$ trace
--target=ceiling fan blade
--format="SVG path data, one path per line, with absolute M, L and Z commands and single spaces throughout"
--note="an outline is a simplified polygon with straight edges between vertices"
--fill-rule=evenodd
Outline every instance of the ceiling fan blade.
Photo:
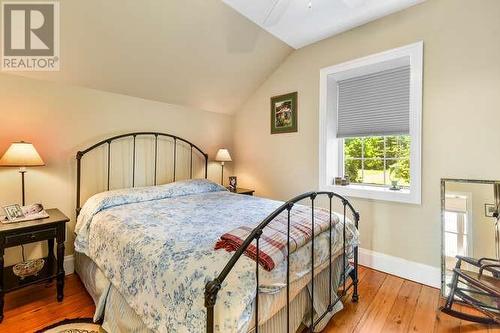
M 290 4 L 291 0 L 274 0 L 268 11 L 264 20 L 263 23 L 264 26 L 269 27 L 277 24 L 280 20 L 283 15 L 284 15 Z

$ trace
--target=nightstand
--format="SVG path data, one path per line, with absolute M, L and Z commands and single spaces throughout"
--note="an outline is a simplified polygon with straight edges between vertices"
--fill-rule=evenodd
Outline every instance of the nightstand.
M 253 194 L 255 191 L 250 189 L 240 188 L 236 188 L 236 191 L 230 191 L 233 193 L 247 195 L 253 196 Z
M 60 303 L 63 299 L 64 279 L 65 274 L 63 265 L 64 259 L 66 224 L 70 219 L 57 209 L 50 209 L 46 211 L 49 215 L 48 218 L 22 222 L 7 223 L 7 224 L 0 223 L 0 323 L 3 319 L 4 294 L 8 292 L 22 288 L 26 286 L 45 281 L 50 281 L 54 278 L 57 278 L 57 299 Z M 48 256 L 44 258 L 45 262 L 44 267 L 36 276 L 32 276 L 22 279 L 16 276 L 13 272 L 13 266 L 4 267 L 4 254 L 5 248 L 22 245 L 40 241 L 47 241 L 48 245 Z M 57 243 L 57 259 L 54 255 L 54 239 Z

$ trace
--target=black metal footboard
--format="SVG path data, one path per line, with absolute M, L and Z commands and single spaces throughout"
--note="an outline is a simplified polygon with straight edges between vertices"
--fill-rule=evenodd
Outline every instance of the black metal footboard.
M 356 228 L 358 228 L 359 218 L 359 214 L 347 199 L 333 192 L 319 191 L 321 192 L 309 192 L 298 196 L 286 202 L 272 213 L 255 228 L 243 243 L 241 247 L 237 250 L 217 277 L 213 280 L 207 283 L 205 289 L 205 306 L 207 310 L 207 319 L 206 324 L 208 333 L 214 333 L 214 309 L 217 299 L 217 295 L 223 282 L 241 256 L 254 240 L 255 241 L 256 251 L 256 289 L 255 310 L 254 314 L 255 322 L 255 333 L 258 333 L 259 311 L 259 240 L 264 228 L 280 214 L 286 210 L 288 215 L 287 232 L 287 253 L 289 253 L 290 245 L 290 226 L 291 212 L 295 204 L 301 201 L 309 198 L 311 203 L 312 210 L 311 217 L 312 230 L 311 251 L 311 317 L 309 326 L 307 332 L 312 332 L 319 323 L 347 293 L 349 289 L 353 288 L 352 301 L 357 303 L 358 299 L 358 247 L 354 246 L 353 261 L 352 267 L 347 261 L 346 246 L 346 220 L 347 208 L 352 213 Z M 314 247 L 315 237 L 314 235 L 315 201 L 318 196 L 326 196 L 329 200 L 329 268 L 329 304 L 326 311 L 315 319 L 314 312 Z M 343 206 L 343 242 L 342 269 L 341 278 L 342 286 L 338 290 L 332 291 L 332 200 L 340 200 Z M 287 264 L 287 333 L 290 333 L 290 284 L 289 255 L 286 256 Z M 334 301 L 331 300 L 334 292 L 340 296 Z M 349 277 L 353 282 L 346 286 L 347 277 Z

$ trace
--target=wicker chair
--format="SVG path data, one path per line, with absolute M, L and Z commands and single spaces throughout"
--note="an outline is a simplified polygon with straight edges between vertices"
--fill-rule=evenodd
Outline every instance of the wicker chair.
M 444 306 L 439 309 L 447 314 L 464 320 L 486 324 L 500 324 L 500 261 L 497 259 L 486 258 L 476 259 L 467 257 L 457 256 L 457 262 L 453 272 L 452 282 L 448 285 L 451 288 L 450 293 Z M 481 312 L 485 316 L 477 316 L 457 311 L 452 308 L 453 304 L 457 299 Z M 479 272 L 468 271 L 461 268 L 462 262 L 468 263 L 468 264 L 478 268 Z M 490 272 L 491 276 L 483 274 L 485 271 Z

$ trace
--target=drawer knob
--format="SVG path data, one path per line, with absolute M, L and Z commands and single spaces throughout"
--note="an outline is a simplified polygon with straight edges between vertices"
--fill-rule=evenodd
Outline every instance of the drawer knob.
M 35 234 L 31 234 L 30 238 L 31 236 L 31 239 L 33 239 L 37 236 Z

